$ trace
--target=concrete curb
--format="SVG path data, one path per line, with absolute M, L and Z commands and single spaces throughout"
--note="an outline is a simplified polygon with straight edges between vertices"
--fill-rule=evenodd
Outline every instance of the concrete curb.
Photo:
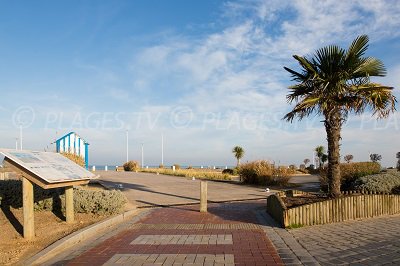
M 140 212 L 141 211 L 137 209 L 133 209 L 125 212 L 121 214 L 96 223 L 87 227 L 81 229 L 57 241 L 41 251 L 22 263 L 22 265 L 40 265 L 65 250 L 99 233 L 99 231 L 103 230 L 107 228 L 123 222 Z

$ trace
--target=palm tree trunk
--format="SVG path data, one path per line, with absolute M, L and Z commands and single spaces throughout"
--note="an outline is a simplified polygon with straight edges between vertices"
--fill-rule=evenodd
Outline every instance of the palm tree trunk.
M 327 176 L 329 184 L 329 192 L 332 197 L 338 197 L 340 194 L 341 179 L 340 168 L 340 148 L 341 130 L 342 120 L 341 115 L 339 111 L 336 111 L 329 114 L 325 121 L 325 126 L 327 134 L 328 148 L 328 165 Z

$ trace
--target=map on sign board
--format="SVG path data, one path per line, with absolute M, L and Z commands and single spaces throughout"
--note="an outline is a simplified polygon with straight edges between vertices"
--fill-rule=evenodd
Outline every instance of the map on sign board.
M 84 180 L 96 178 L 97 176 L 58 153 L 50 152 L 44 152 L 20 150 L 6 150 L 1 149 L 0 153 L 10 160 L 44 180 L 50 183 Z

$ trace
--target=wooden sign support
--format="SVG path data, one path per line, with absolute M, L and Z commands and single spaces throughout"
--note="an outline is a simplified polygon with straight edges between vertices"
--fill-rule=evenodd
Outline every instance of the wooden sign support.
M 28 240 L 32 240 L 35 236 L 34 221 L 34 191 L 33 186 L 35 184 L 45 189 L 65 187 L 65 217 L 67 223 L 74 223 L 74 209 L 73 190 L 73 186 L 88 184 L 90 180 L 86 179 L 76 180 L 62 182 L 52 183 L 47 182 L 27 169 L 18 164 L 5 156 L 4 160 L 8 162 L 13 169 L 22 174 L 23 206 L 23 237 Z
M 23 191 L 23 237 L 29 240 L 33 239 L 35 235 L 34 228 L 34 200 L 33 183 L 29 180 L 27 178 L 23 177 L 22 181 Z

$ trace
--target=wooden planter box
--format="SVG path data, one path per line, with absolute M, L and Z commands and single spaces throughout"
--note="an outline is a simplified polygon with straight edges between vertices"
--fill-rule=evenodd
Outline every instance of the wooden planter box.
M 400 195 L 363 193 L 363 194 L 352 195 L 353 193 L 345 192 L 348 196 L 336 199 L 330 199 L 325 201 L 289 208 L 286 207 L 281 197 L 299 194 L 299 190 L 294 193 L 288 191 L 285 193 L 280 193 L 269 196 L 267 200 L 267 212 L 278 222 L 284 227 L 298 227 L 308 225 L 314 225 L 331 223 L 357 219 L 375 217 L 385 215 L 400 214 Z

